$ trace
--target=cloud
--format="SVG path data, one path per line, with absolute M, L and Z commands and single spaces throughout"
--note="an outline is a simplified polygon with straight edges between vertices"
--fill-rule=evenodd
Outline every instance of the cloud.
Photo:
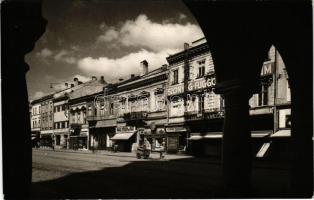
M 54 58 L 57 62 L 58 61 L 64 62 L 70 64 L 75 64 L 77 60 L 76 59 L 75 57 L 69 55 L 70 53 L 71 52 L 64 50 L 62 50 L 54 56 Z
M 90 74 L 94 73 L 96 74 L 100 74 L 104 76 L 106 80 L 113 80 L 121 77 L 130 76 L 130 74 L 138 74 L 141 72 L 140 61 L 147 60 L 149 64 L 149 71 L 161 67 L 161 65 L 167 63 L 166 57 L 173 53 L 178 52 L 178 49 L 169 49 L 161 51 L 156 53 L 143 49 L 141 50 L 127 55 L 119 58 L 111 59 L 113 58 L 104 57 L 94 58 L 90 57 L 86 57 L 78 61 L 78 68 L 84 72 Z
M 145 15 L 141 14 L 134 20 L 128 20 L 123 23 L 120 28 L 116 28 L 112 27 L 108 28 L 103 34 L 97 37 L 97 40 L 109 43 L 110 42 L 114 42 L 120 45 L 127 47 L 137 47 L 146 48 L 153 51 L 157 52 L 161 51 L 165 49 L 182 49 L 183 43 L 187 42 L 191 42 L 200 38 L 204 37 L 202 32 L 199 26 L 191 23 L 181 24 L 167 21 L 167 20 L 161 23 L 157 23 L 152 21 Z M 184 18 L 184 15 L 180 15 L 179 18 Z
M 54 53 L 50 50 L 51 49 L 45 48 L 43 49 L 39 52 L 36 53 L 37 56 L 45 58 L 50 56 Z
M 97 41 L 100 41 L 109 42 L 118 38 L 119 34 L 117 31 L 112 28 L 111 28 L 102 35 L 98 36 Z

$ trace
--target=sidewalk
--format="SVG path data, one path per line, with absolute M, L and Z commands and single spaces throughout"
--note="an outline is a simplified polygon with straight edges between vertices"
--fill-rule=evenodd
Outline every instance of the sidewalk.
M 89 154 L 97 154 L 109 156 L 126 157 L 136 158 L 136 156 L 135 152 L 114 152 L 106 150 L 95 150 L 94 153 L 90 150 L 81 150 L 63 149 L 55 149 L 55 152 L 65 152 L 70 153 Z M 166 154 L 164 160 L 182 159 L 185 158 L 193 158 L 193 156 L 180 154 Z M 39 149 L 33 148 L 33 150 L 38 151 L 54 151 L 50 148 L 37 148 Z M 157 152 L 152 152 L 150 156 L 151 158 L 155 159 L 159 158 L 159 153 Z

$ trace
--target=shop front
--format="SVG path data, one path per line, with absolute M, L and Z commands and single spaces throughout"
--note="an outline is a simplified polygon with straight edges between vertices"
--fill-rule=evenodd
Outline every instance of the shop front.
M 104 120 L 98 121 L 93 125 L 91 125 L 92 122 L 88 122 L 90 123 L 89 129 L 90 137 L 90 145 L 91 149 L 98 150 L 111 150 L 112 146 L 112 143 L 110 139 L 111 138 L 115 135 L 116 129 L 116 119 L 111 119 L 109 120 Z
M 185 126 L 181 125 L 171 125 L 173 126 L 168 126 L 165 128 L 166 134 L 166 148 L 168 153 L 176 153 L 180 151 L 186 151 L 186 150 L 188 143 L 189 133 L 188 135 L 188 130 Z
M 69 147 L 70 149 L 79 150 L 86 150 L 89 148 L 88 143 L 88 128 L 79 126 L 73 126 L 70 130 L 69 143 Z
M 111 138 L 109 139 L 112 141 L 112 145 L 115 150 L 123 152 L 131 152 L 134 145 L 132 144 L 138 144 L 138 141 L 139 137 L 135 126 L 117 126 L 115 135 Z
M 40 146 L 43 147 L 52 147 L 53 145 L 53 139 L 54 141 L 53 135 L 53 131 L 51 130 L 44 130 L 40 132 Z
M 56 149 L 64 149 L 68 148 L 69 143 L 68 138 L 69 140 L 69 130 L 67 129 L 65 130 L 54 130 L 54 144 Z

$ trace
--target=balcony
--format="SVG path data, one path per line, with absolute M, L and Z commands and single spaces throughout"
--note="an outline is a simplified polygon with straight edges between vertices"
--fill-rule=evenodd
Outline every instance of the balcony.
M 138 112 L 134 112 L 126 113 L 123 115 L 123 118 L 127 121 L 145 120 L 146 120 L 148 115 L 146 111 L 142 111 Z
M 106 116 L 102 115 L 100 116 L 87 116 L 87 121 L 97 121 L 109 119 L 115 118 L 115 116 L 113 115 L 104 115 Z
M 201 120 L 207 119 L 205 120 L 212 119 L 220 119 L 224 118 L 224 111 L 208 111 L 206 110 L 202 112 L 193 111 L 189 111 L 184 113 L 184 117 L 186 121 Z

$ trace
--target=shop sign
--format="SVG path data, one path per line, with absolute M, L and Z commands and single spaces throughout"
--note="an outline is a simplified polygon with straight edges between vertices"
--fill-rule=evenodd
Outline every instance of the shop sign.
M 188 90 L 190 91 L 212 87 L 216 84 L 216 80 L 214 76 L 213 78 L 204 79 L 203 77 L 203 79 L 195 80 L 190 81 L 188 86 Z
M 123 126 L 119 127 L 116 127 L 116 133 L 123 132 L 134 132 L 136 129 L 136 127 L 132 126 Z
M 184 127 L 168 127 L 167 129 L 166 127 L 166 132 L 185 132 L 188 130 Z
M 183 84 L 178 85 L 174 86 L 173 86 L 169 88 L 168 89 L 168 96 L 170 96 L 183 93 L 184 92 L 184 88 Z
M 272 62 L 268 62 L 270 63 L 264 63 L 262 68 L 261 75 L 262 76 L 264 76 L 269 75 L 274 73 L 274 63 Z
M 196 80 L 193 80 L 189 81 L 188 86 L 188 91 L 192 91 L 212 87 L 216 84 L 216 78 L 214 77 L 212 78 L 204 79 L 204 78 Z M 168 96 L 170 96 L 178 94 L 184 93 L 184 85 L 182 84 L 174 86 L 168 88 Z
M 219 111 L 219 112 L 206 113 L 205 116 L 206 119 L 212 119 L 223 118 L 224 116 L 224 112 L 223 111 Z

